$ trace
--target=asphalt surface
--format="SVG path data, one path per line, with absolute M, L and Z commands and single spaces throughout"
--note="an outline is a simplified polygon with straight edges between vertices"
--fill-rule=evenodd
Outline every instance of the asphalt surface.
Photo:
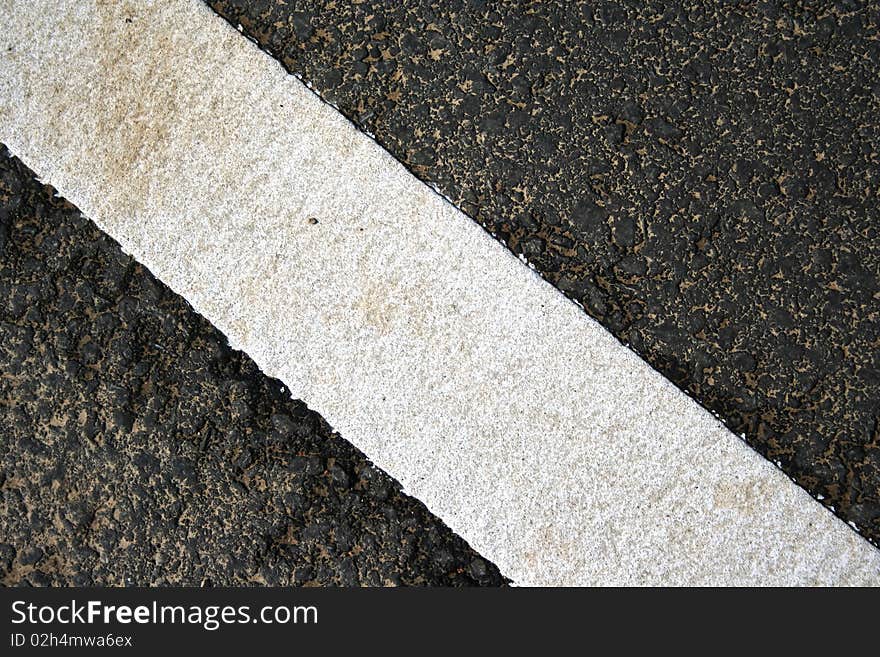
M 643 3 L 547 2 L 526 5 L 471 2 L 376 2 L 208 0 L 208 4 L 298 75 L 420 177 L 444 194 L 671 380 L 720 417 L 734 431 L 875 544 L 880 544 L 880 226 L 878 215 L 880 111 L 880 8 L 871 3 L 839 2 L 813 8 L 802 3 Z
M 480 557 L 418 501 L 401 493 L 399 484 L 376 468 L 301 402 L 292 400 L 279 382 L 263 375 L 247 356 L 230 348 L 221 334 L 119 247 L 0 146 L 0 518 L 0 584 L 12 585 L 503 585 L 498 569 Z

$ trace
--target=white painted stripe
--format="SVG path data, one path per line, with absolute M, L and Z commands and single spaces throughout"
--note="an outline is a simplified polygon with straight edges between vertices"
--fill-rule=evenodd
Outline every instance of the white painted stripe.
M 19 156 L 251 355 L 267 373 L 280 378 L 307 403 L 516 582 L 523 584 L 877 583 L 880 554 L 625 348 L 453 207 L 446 203 L 196 0 L 153 2 L 6 2 L 1 3 L 0 136 Z

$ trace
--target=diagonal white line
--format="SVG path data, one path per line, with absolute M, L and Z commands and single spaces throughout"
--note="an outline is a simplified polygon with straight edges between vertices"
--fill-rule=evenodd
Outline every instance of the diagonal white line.
M 452 207 L 196 0 L 93 2 L 7 2 L 0 4 L 3 31 L 0 61 L 0 140 L 224 332 L 269 374 L 278 377 L 352 442 L 519 584 L 693 584 L 878 583 L 880 554 L 812 499 Z

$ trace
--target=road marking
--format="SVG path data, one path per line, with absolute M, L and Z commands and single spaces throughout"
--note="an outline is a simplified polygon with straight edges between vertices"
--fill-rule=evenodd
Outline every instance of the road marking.
M 74 3 L 43 1 L 3 3 L 0 61 L 0 140 L 210 320 L 272 376 L 276 376 L 374 461 L 518 584 L 800 584 L 880 582 L 880 554 L 540 278 L 265 55 L 198 1 Z

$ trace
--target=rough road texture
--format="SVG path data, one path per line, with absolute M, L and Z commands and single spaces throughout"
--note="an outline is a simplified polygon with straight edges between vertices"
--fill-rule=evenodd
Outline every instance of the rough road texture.
M 502 576 L 417 501 L 400 493 L 398 484 L 373 466 L 302 403 L 291 400 L 278 382 L 264 376 L 246 356 L 227 347 L 224 337 L 88 221 L 0 147 L 0 583 L 6 585 L 228 585 L 261 584 L 275 585 L 502 584 Z
M 814 3 L 591 2 L 503 3 L 415 1 L 378 2 L 207 0 L 218 13 L 242 29 L 421 177 L 441 191 L 651 363 L 874 543 L 880 545 L 880 154 L 880 8 L 860 2 Z

